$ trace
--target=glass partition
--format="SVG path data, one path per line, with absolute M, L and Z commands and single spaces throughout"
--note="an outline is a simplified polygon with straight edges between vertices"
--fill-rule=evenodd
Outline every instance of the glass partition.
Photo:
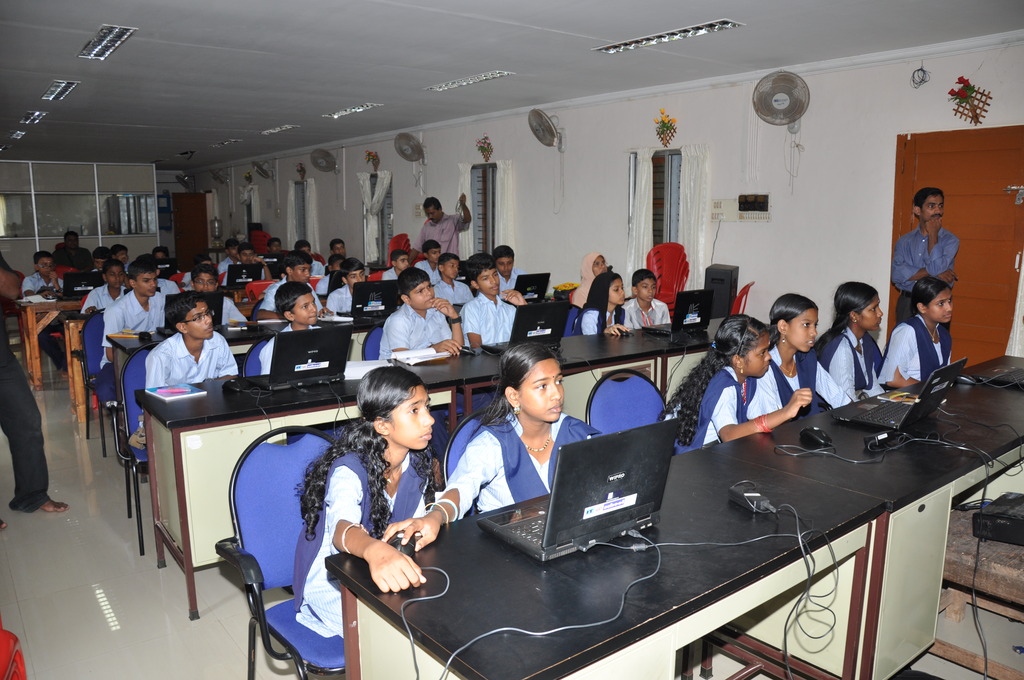
M 67 230 L 75 230 L 82 236 L 97 236 L 97 206 L 95 194 L 44 194 L 36 193 L 35 198 L 37 228 L 40 237 L 56 237 L 59 241 Z
M 0 193 L 0 238 L 30 238 L 35 236 L 35 223 L 32 206 L 31 193 Z
M 156 233 L 157 229 L 156 218 L 156 197 L 151 194 L 110 194 L 101 196 L 100 222 L 104 235 L 147 234 Z

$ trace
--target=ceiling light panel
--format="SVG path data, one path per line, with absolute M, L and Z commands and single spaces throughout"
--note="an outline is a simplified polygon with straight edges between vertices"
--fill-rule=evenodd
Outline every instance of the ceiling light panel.
M 17 130 L 9 130 L 8 138 L 14 140 L 20 139 L 25 136 L 26 132 Z
M 56 101 L 62 100 L 76 87 L 81 83 L 79 81 L 54 80 L 51 85 L 41 98 L 45 100 Z
M 648 47 L 681 39 L 695 37 L 711 33 L 715 33 L 729 29 L 744 26 L 744 24 L 727 19 L 723 19 L 712 22 L 685 27 L 662 33 L 641 37 L 618 43 L 591 48 L 596 51 L 613 54 L 644 47 Z
M 112 25 L 101 25 L 96 35 L 83 47 L 78 56 L 85 59 L 104 60 L 139 29 L 136 28 Z
M 37 111 L 28 111 L 19 122 L 22 124 L 35 124 L 40 122 L 47 114 L 47 112 Z
M 515 75 L 515 73 L 500 70 L 483 73 L 476 75 L 431 86 L 424 88 L 426 90 L 439 92 L 485 81 Z
M 0 152 L 5 151 L 11 148 L 11 145 L 7 144 L 0 144 Z
M 228 139 L 211 145 L 210 144 L 210 148 L 220 148 L 231 144 L 238 143 L 244 141 L 240 139 Z
M 374 108 L 382 106 L 381 104 L 371 103 L 366 103 L 354 106 L 331 113 L 322 115 L 322 117 L 327 117 L 336 119 L 348 115 L 365 111 Z
M 279 133 L 291 129 L 300 127 L 301 126 L 288 124 L 280 126 L 261 131 L 260 134 L 263 135 L 269 135 Z

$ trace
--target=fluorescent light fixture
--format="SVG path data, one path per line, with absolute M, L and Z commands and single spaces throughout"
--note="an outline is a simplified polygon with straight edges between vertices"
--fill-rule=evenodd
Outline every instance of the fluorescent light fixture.
M 744 24 L 727 19 L 722 19 L 716 21 L 682 28 L 662 33 L 642 37 L 618 43 L 592 48 L 592 50 L 612 54 L 643 47 L 647 47 L 668 42 L 722 31 L 728 29 L 744 26 Z
M 274 134 L 285 131 L 291 129 L 301 127 L 297 125 L 287 124 L 261 131 L 260 134 L 263 135 L 269 135 Z
M 101 25 L 96 35 L 83 47 L 77 56 L 87 59 L 104 60 L 134 33 L 139 29 L 135 28 L 112 25 Z
M 438 92 L 499 78 L 515 75 L 515 73 L 504 71 L 492 71 L 427 87 L 423 89 Z
M 336 119 L 351 114 L 365 111 L 374 108 L 382 106 L 381 104 L 371 103 L 366 103 L 354 106 L 331 113 L 322 115 L 322 117 L 328 117 Z
M 80 81 L 76 81 L 55 80 L 40 99 L 55 101 L 64 99 L 74 88 L 80 84 Z
M 211 145 L 210 144 L 210 148 L 220 148 L 231 144 L 238 143 L 244 141 L 240 139 L 228 139 Z
M 11 148 L 11 145 L 7 144 L 0 144 L 0 152 L 5 151 Z
M 20 139 L 25 136 L 26 132 L 22 131 L 14 130 L 10 130 L 8 134 L 8 138 L 15 140 Z
M 35 124 L 40 122 L 43 117 L 47 115 L 47 112 L 37 111 L 28 111 L 19 122 L 22 124 Z

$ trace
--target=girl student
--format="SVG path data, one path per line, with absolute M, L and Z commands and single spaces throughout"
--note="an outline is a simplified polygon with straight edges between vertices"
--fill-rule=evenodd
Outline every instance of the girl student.
M 831 407 L 842 406 L 852 401 L 851 397 L 835 383 L 827 371 L 819 366 L 816 353 L 812 351 L 817 335 L 818 310 L 814 302 L 804 296 L 790 293 L 780 296 L 771 307 L 769 332 L 772 345 L 770 369 L 758 381 L 757 394 L 751 402 L 748 413 L 752 418 L 775 411 L 789 402 L 796 391 L 805 389 L 812 395 L 805 408 L 800 410 L 796 417 L 800 418 L 823 411 L 822 399 Z
M 434 419 L 430 414 L 427 391 L 418 375 L 395 365 L 370 371 L 360 383 L 356 397 L 362 416 L 348 425 L 341 437 L 307 468 L 300 504 L 305 526 L 297 541 L 294 580 L 297 621 L 325 637 L 343 634 L 340 591 L 336 582 L 328 581 L 324 558 L 345 551 L 367 561 L 372 579 L 383 592 L 397 591 L 425 583 L 422 572 L 413 560 L 386 543 L 396 532 L 394 521 L 422 515 L 434 498 L 429 447 Z M 431 524 L 421 529 L 432 541 Z
M 883 316 L 877 291 L 870 285 L 860 282 L 845 282 L 838 287 L 834 296 L 835 317 L 832 326 L 816 340 L 815 347 L 819 361 L 836 383 L 853 399 L 873 396 L 884 392 L 877 375 L 882 363 L 882 354 L 871 333 L 879 330 Z
M 903 387 L 925 380 L 935 369 L 949 364 L 951 349 L 951 336 L 943 325 L 951 320 L 953 311 L 952 292 L 949 284 L 935 277 L 923 277 L 916 282 L 911 293 L 911 304 L 916 313 L 914 317 L 896 326 L 890 338 L 879 374 L 880 381 L 896 388 Z
M 603 255 L 592 251 L 584 256 L 581 263 L 581 282 L 578 288 L 573 291 L 571 298 L 573 304 L 578 307 L 583 308 L 587 301 L 592 283 L 597 276 L 608 271 L 609 268 Z
M 595 278 L 583 311 L 578 318 L 580 332 L 584 335 L 604 334 L 617 336 L 630 332 L 624 324 L 625 314 L 623 307 L 626 299 L 621 276 L 617 273 L 605 272 Z
M 800 389 L 795 391 L 785 407 L 754 419 L 748 419 L 748 405 L 759 387 L 757 379 L 766 373 L 770 364 L 768 328 L 760 321 L 744 314 L 736 314 L 723 320 L 708 351 L 702 360 L 685 378 L 666 405 L 661 418 L 678 418 L 676 452 L 693 450 L 717 441 L 728 441 L 759 432 L 768 432 L 795 416 L 798 410 L 811 400 L 810 390 Z

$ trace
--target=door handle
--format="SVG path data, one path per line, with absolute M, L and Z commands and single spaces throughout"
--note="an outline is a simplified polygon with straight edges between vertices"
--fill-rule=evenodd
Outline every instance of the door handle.
M 1022 255 L 1022 251 L 1017 251 L 1015 258 L 1015 271 L 1019 273 L 1020 271 Z

